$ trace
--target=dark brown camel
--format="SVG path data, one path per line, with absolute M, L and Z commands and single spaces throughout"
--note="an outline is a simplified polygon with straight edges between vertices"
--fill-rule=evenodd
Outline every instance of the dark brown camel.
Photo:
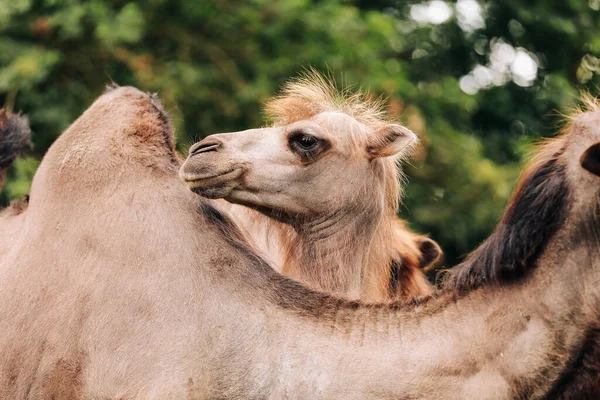
M 7 168 L 13 163 L 16 158 L 24 152 L 31 149 L 32 145 L 31 138 L 31 132 L 26 118 L 18 115 L 7 113 L 4 109 L 0 109 L 0 188 L 2 188 L 6 178 Z

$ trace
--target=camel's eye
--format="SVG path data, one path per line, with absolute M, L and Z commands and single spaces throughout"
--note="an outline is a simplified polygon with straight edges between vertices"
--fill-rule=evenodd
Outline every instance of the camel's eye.
M 293 149 L 298 150 L 302 150 L 307 151 L 311 150 L 317 146 L 319 139 L 311 135 L 301 132 L 297 132 L 292 134 L 289 139 L 290 145 Z
M 302 162 L 307 164 L 316 161 L 330 146 L 329 141 L 305 132 L 306 131 L 293 131 L 288 137 L 288 144 L 291 151 L 297 155 L 302 161 Z

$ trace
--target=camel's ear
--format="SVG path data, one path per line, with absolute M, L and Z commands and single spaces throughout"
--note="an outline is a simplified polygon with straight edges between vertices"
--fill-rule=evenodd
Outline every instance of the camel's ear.
M 429 238 L 425 237 L 421 239 L 417 244 L 421 253 L 419 263 L 420 268 L 425 268 L 430 266 L 434 264 L 441 259 L 443 253 L 440 247 L 436 242 Z
M 372 139 L 367 148 L 368 153 L 371 158 L 388 157 L 405 152 L 410 151 L 417 142 L 417 137 L 411 130 L 399 124 L 386 124 L 375 131 L 372 136 Z
M 583 168 L 592 173 L 600 177 L 600 143 L 596 143 L 588 148 L 582 155 L 580 158 L 580 163 Z
M 9 114 L 4 109 L 0 109 L 0 169 L 5 170 L 19 156 L 32 148 L 31 133 L 28 120 L 23 116 L 16 114 Z

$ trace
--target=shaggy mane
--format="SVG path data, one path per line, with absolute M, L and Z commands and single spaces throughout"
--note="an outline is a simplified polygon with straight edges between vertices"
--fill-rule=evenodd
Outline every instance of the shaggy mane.
M 573 109 L 568 115 L 563 115 L 566 122 L 558 137 L 544 141 L 522 175 L 518 186 L 503 216 L 490 237 L 472 253 L 463 263 L 448 271 L 444 281 L 444 286 L 461 290 L 467 290 L 491 283 L 513 281 L 522 277 L 534 267 L 538 257 L 543 251 L 548 242 L 562 225 L 566 217 L 569 191 L 565 175 L 565 165 L 561 163 L 560 158 L 566 148 L 565 135 L 572 131 L 575 121 L 582 113 L 600 112 L 600 102 L 588 93 L 584 93 L 581 98 L 581 104 Z
M 473 289 L 483 285 L 517 280 L 523 277 L 534 267 L 537 260 L 549 241 L 562 225 L 566 217 L 569 188 L 566 182 L 565 167 L 559 159 L 565 148 L 565 135 L 543 142 L 539 150 L 523 173 L 516 190 L 509 204 L 491 236 L 486 240 L 459 265 L 448 271 L 444 279 L 444 286 L 462 291 Z M 598 110 L 598 105 L 587 96 L 584 99 L 584 107 L 577 108 L 561 132 L 565 134 L 572 129 L 572 121 L 578 115 L 589 110 Z

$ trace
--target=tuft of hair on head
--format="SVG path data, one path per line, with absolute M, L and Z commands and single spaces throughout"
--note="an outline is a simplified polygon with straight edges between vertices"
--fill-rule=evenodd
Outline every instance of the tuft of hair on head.
M 570 107 L 568 107 L 566 111 L 555 110 L 555 114 L 563 120 L 559 123 L 560 129 L 558 129 L 558 136 L 562 136 L 567 134 L 572 131 L 574 121 L 581 115 L 585 113 L 589 113 L 600 112 L 600 101 L 588 91 L 583 91 L 575 98 L 576 104 Z
M 13 163 L 16 158 L 25 152 L 31 150 L 33 146 L 31 138 L 31 132 L 27 118 L 21 115 L 15 114 L 10 114 L 3 109 L 0 109 L 0 170 L 4 170 Z
M 320 113 L 331 111 L 343 112 L 369 127 L 376 128 L 388 123 L 395 123 L 394 119 L 390 117 L 385 108 L 386 102 L 384 98 L 380 97 L 375 98 L 367 92 L 359 90 L 354 90 L 350 87 L 340 90 L 336 86 L 335 80 L 330 76 L 325 76 L 313 68 L 310 68 L 301 73 L 299 77 L 292 79 L 284 84 L 280 94 L 268 100 L 265 104 L 265 112 L 267 116 L 276 126 L 287 125 L 294 122 L 310 118 Z
M 600 104 L 597 97 L 593 95 L 588 91 L 583 91 L 580 96 L 579 99 L 580 104 L 578 105 L 569 113 L 568 118 L 573 119 L 583 113 L 590 112 L 600 112 Z

